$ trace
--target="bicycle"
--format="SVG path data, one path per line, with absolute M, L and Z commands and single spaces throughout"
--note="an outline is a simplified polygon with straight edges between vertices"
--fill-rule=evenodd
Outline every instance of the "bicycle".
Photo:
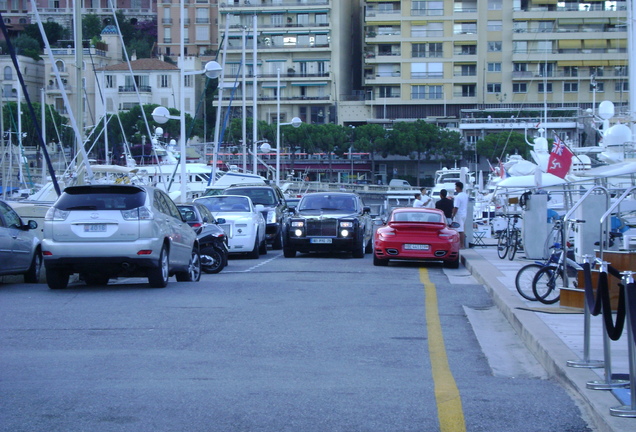
M 519 269 L 515 278 L 515 287 L 520 295 L 527 300 L 532 301 L 538 301 L 532 290 L 534 278 L 538 271 L 549 265 L 557 262 L 560 252 L 556 252 L 557 249 L 561 250 L 561 246 L 559 243 L 555 243 L 551 249 L 556 249 L 546 260 L 533 262 L 524 266 Z
M 572 284 L 575 288 L 578 284 L 574 279 L 579 271 L 583 268 L 570 257 L 569 251 L 566 244 L 557 254 L 556 263 L 549 264 L 536 272 L 532 282 L 532 291 L 536 299 L 542 303 L 547 304 L 553 304 L 560 300 L 560 288 L 566 286 L 565 281 L 573 280 Z M 572 220 L 571 223 L 581 223 L 586 222 L 581 220 Z
M 558 250 L 560 250 L 563 242 L 563 233 L 561 229 L 562 225 L 561 220 L 556 220 L 553 224 L 551 231 L 546 238 L 545 245 L 546 252 L 549 252 L 548 258 L 542 260 L 538 260 L 524 266 L 519 269 L 515 278 L 515 286 L 519 294 L 525 299 L 531 301 L 538 301 L 532 290 L 532 284 L 534 277 L 538 271 L 548 265 L 557 263 L 558 259 Z M 547 245 L 552 244 L 552 246 Z
M 498 255 L 500 259 L 505 259 L 507 254 L 510 261 L 513 260 L 517 250 L 521 248 L 521 231 L 517 224 L 520 219 L 522 219 L 521 215 L 517 214 L 506 214 L 502 216 L 508 218 L 507 226 L 505 230 L 500 231 L 497 247 Z

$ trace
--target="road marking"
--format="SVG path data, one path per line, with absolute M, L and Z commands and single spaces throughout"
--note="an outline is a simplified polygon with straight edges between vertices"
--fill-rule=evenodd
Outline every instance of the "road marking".
M 428 269 L 420 268 L 420 280 L 424 286 L 426 319 L 428 334 L 428 343 L 437 408 L 440 427 L 440 432 L 465 432 L 466 428 L 460 395 L 453 376 L 450 370 L 443 338 L 438 306 L 436 286 L 429 280 Z
M 278 254 L 268 259 L 263 261 L 259 261 L 259 263 L 253 266 L 243 270 L 237 271 L 224 271 L 224 273 L 243 273 L 250 272 L 256 269 L 261 266 L 265 265 L 273 260 L 278 258 L 282 256 L 281 254 Z

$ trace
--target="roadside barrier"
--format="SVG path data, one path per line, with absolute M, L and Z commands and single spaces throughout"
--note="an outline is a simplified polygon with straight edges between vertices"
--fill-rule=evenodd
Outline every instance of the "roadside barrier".
M 627 326 L 629 363 L 630 385 L 630 405 L 624 405 L 610 408 L 611 415 L 622 417 L 636 417 L 636 287 L 633 276 L 635 273 L 631 271 L 625 271 L 621 273 L 622 275 L 622 288 L 621 293 L 624 289 L 625 295 L 625 303 Z
M 625 306 L 623 290 L 619 296 L 619 301 L 617 313 L 616 323 L 613 322 L 609 291 L 609 273 L 620 278 L 620 274 L 617 270 L 610 266 L 608 262 L 600 261 L 600 269 L 595 296 L 592 285 L 591 270 L 590 266 L 584 266 L 585 294 L 585 302 L 588 304 L 591 316 L 596 316 L 602 313 L 603 323 L 603 343 L 605 379 L 600 381 L 591 381 L 587 383 L 587 388 L 601 390 L 608 390 L 626 387 L 630 384 L 625 380 L 613 379 L 612 377 L 610 340 L 618 340 L 622 332 L 625 319 Z

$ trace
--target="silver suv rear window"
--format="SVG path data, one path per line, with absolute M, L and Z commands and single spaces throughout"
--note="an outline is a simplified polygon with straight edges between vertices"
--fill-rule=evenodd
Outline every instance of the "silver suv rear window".
M 87 186 L 75 186 L 66 188 L 55 204 L 55 207 L 61 210 L 128 210 L 140 207 L 144 205 L 146 200 L 146 192 L 142 189 L 135 187 L 124 187 L 96 185 L 89 185 Z

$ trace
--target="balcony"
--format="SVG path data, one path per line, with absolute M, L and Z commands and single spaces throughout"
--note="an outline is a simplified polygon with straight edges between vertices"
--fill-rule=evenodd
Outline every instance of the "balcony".
M 133 86 L 119 86 L 118 88 L 118 92 L 121 93 L 128 93 L 135 92 L 135 87 Z M 138 88 L 139 92 L 144 93 L 151 93 L 151 86 L 145 85 L 139 85 Z

